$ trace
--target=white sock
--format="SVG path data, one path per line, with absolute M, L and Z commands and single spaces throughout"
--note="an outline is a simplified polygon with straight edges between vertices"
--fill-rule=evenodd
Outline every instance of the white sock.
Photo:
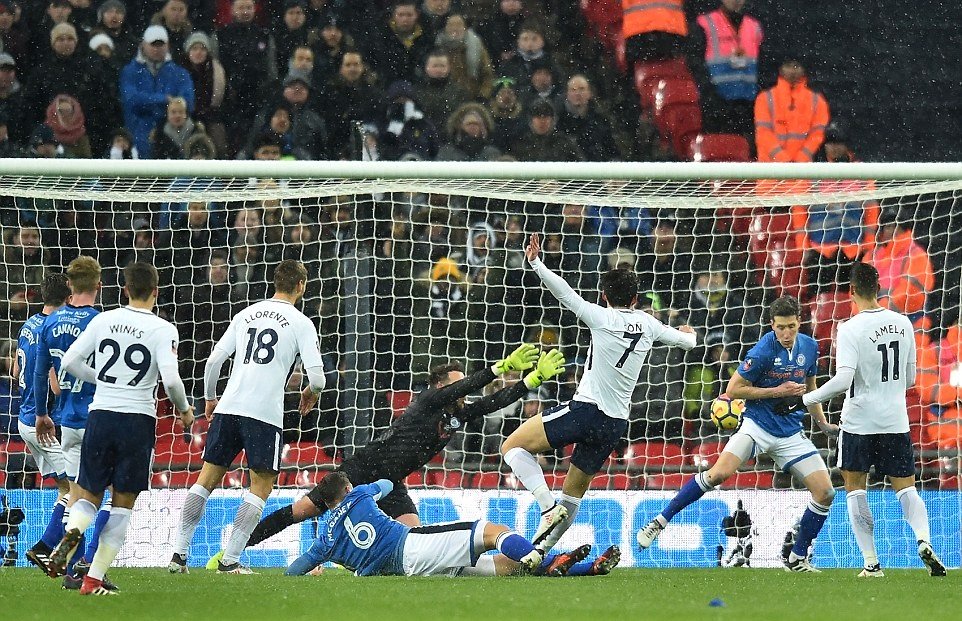
M 867 500 L 867 494 L 865 490 L 856 490 L 848 493 L 846 499 L 849 518 L 859 548 L 864 558 L 864 566 L 869 567 L 879 563 L 874 537 L 874 518 Z
M 79 499 L 68 509 L 69 513 L 69 517 L 66 522 L 65 529 L 70 530 L 75 528 L 84 533 L 96 517 L 98 509 L 94 504 L 85 499 Z
M 93 558 L 87 575 L 93 579 L 102 580 L 107 570 L 115 559 L 124 542 L 131 516 L 132 509 L 112 507 L 110 512 L 110 516 L 101 533 L 98 549 Z
M 465 567 L 460 575 L 467 576 L 493 576 L 497 575 L 495 560 L 493 555 L 481 555 L 474 567 Z
M 903 489 L 896 493 L 906 519 L 914 532 L 917 541 L 921 541 L 930 542 L 930 533 L 929 524 L 926 506 L 918 494 L 914 486 Z
M 252 532 L 260 520 L 266 501 L 248 491 L 243 496 L 241 505 L 234 520 L 232 533 L 224 552 L 222 563 L 228 565 L 238 562 L 241 554 L 246 546 Z
M 175 553 L 183 557 L 187 556 L 189 546 L 195 531 L 203 515 L 210 491 L 198 484 L 194 484 L 188 492 L 183 505 L 181 518 L 174 549 Z
M 522 447 L 515 447 L 505 453 L 504 460 L 509 466 L 515 475 L 527 489 L 531 491 L 540 506 L 542 512 L 548 510 L 555 504 L 555 500 L 547 484 L 541 467 L 533 455 Z
M 541 547 L 545 550 L 550 550 L 560 539 L 573 523 L 580 507 L 582 499 L 564 494 L 563 493 L 559 504 L 567 509 L 568 513 L 567 517 L 561 522 L 543 542 Z

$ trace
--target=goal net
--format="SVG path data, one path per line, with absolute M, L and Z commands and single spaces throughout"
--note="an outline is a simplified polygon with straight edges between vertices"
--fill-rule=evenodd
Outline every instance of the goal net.
M 929 511 L 933 544 L 948 566 L 960 565 L 960 455 L 962 383 L 962 335 L 958 324 L 962 267 L 962 168 L 937 165 L 498 164 L 16 161 L 0 161 L 0 219 L 3 257 L 0 298 L 0 485 L 8 503 L 27 512 L 10 558 L 23 565 L 23 552 L 40 537 L 56 495 L 54 483 L 42 480 L 17 431 L 20 378 L 10 378 L 21 324 L 40 309 L 39 283 L 82 253 L 96 258 L 104 268 L 99 304 L 106 310 L 124 303 L 119 272 L 131 260 L 151 261 L 160 271 L 159 313 L 174 322 L 181 335 L 181 375 L 201 412 L 203 365 L 234 312 L 271 294 L 272 269 L 282 258 L 304 261 L 310 277 L 302 309 L 318 326 L 328 379 L 317 409 L 303 418 L 296 414 L 297 392 L 305 380 L 296 367 L 289 380 L 281 474 L 267 513 L 289 502 L 397 418 L 421 388 L 432 365 L 457 360 L 470 372 L 489 365 L 524 341 L 564 351 L 567 371 L 517 403 L 457 431 L 445 451 L 406 479 L 423 521 L 487 518 L 533 534 L 539 510 L 498 455 L 501 441 L 525 419 L 572 397 L 585 362 L 590 333 L 526 270 L 522 251 L 530 232 L 542 233 L 545 262 L 591 302 L 599 302 L 598 277 L 611 268 L 628 267 L 641 277 L 640 305 L 667 324 L 694 326 L 700 344 L 691 352 L 654 347 L 633 396 L 628 434 L 603 466 L 560 548 L 621 546 L 625 566 L 713 566 L 736 545 L 720 526 L 740 501 L 753 519 L 751 565 L 778 566 L 783 542 L 809 501 L 807 492 L 763 455 L 753 460 L 722 486 L 679 515 L 652 549 L 642 552 L 634 544 L 635 534 L 691 475 L 713 463 L 728 437 L 711 423 L 707 412 L 746 352 L 768 328 L 766 307 L 783 293 L 800 298 L 804 331 L 819 341 L 819 382 L 833 373 L 833 338 L 838 325 L 853 314 L 846 279 L 852 261 L 873 262 L 881 271 L 886 304 L 910 316 L 917 328 L 919 382 L 907 395 L 920 489 Z M 184 433 L 164 400 L 160 402 L 152 490 L 141 497 L 120 563 L 144 567 L 166 563 L 185 491 L 196 479 L 206 438 L 205 420 Z M 872 474 L 870 494 L 881 561 L 886 567 L 920 566 L 898 502 L 883 479 Z M 240 458 L 213 497 L 193 542 L 191 562 L 202 563 L 225 542 L 248 475 Z M 818 566 L 856 566 L 861 562 L 841 493 L 813 550 Z M 309 545 L 315 526 L 309 521 L 249 550 L 243 560 L 259 566 L 283 566 Z M 551 487 L 560 495 L 570 450 L 539 456 Z M 836 460 L 836 442 L 806 420 L 805 428 L 831 468 Z M 830 420 L 838 422 L 840 400 L 827 405 Z

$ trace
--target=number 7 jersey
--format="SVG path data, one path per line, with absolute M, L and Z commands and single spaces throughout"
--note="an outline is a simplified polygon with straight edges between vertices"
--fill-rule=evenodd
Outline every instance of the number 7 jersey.
M 270 299 L 253 304 L 237 314 L 214 348 L 227 356 L 233 355 L 233 365 L 226 389 L 214 413 L 225 413 L 253 418 L 283 429 L 283 409 L 287 381 L 299 356 L 305 368 L 322 367 L 318 333 L 312 322 L 292 304 L 283 300 Z
M 841 424 L 843 431 L 856 434 L 905 433 L 909 431 L 905 392 L 914 382 L 916 367 L 916 347 L 913 326 L 908 318 L 891 310 L 879 308 L 861 312 L 840 326 L 837 335 L 836 367 L 855 369 L 855 377 L 843 404 Z

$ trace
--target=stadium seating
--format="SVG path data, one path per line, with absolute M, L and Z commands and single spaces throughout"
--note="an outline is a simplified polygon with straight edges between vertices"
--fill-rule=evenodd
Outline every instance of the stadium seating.
M 751 158 L 750 146 L 747 140 L 742 136 L 734 134 L 698 134 L 691 144 L 688 155 L 691 160 L 697 162 L 749 162 Z
M 651 490 L 673 490 L 680 489 L 691 476 L 690 474 L 678 473 L 670 474 L 652 474 L 644 476 L 644 488 Z
M 839 321 L 849 318 L 852 314 L 852 303 L 849 292 L 832 291 L 826 291 L 816 295 L 810 305 L 811 312 L 812 334 L 818 343 L 820 356 L 826 359 L 832 354 L 832 345 L 837 325 Z
M 684 465 L 686 459 L 679 445 L 664 442 L 650 441 L 630 445 L 626 450 L 624 457 L 627 465 L 633 467 L 650 471 L 662 470 L 669 466 L 673 469 L 678 466 Z
M 480 489 L 496 489 L 500 487 L 502 480 L 502 475 L 498 472 L 481 472 L 476 475 L 473 481 L 473 487 Z
M 694 83 L 693 78 L 684 59 L 679 58 L 661 61 L 653 61 L 637 63 L 634 72 L 635 88 L 639 95 L 642 108 L 651 110 L 655 104 L 655 93 L 661 80 L 674 79 L 685 80 Z
M 393 417 L 397 417 L 401 415 L 413 399 L 413 392 L 404 390 L 396 390 L 394 391 L 387 391 L 385 394 L 386 401 L 391 407 Z
M 333 458 L 319 445 L 313 442 L 294 442 L 296 443 L 285 444 L 282 450 L 281 457 L 282 464 L 286 466 L 295 466 L 298 468 L 308 468 L 314 466 L 321 466 L 334 463 Z
M 773 487 L 774 472 L 768 471 L 764 472 L 737 472 L 719 486 L 722 489 L 769 489 Z
M 758 269 L 756 278 L 759 284 L 765 284 L 774 287 L 776 296 L 788 294 L 802 299 L 807 286 L 807 271 L 802 268 L 803 250 L 794 246 L 794 240 L 791 234 L 791 214 L 759 211 L 753 215 L 749 228 L 749 251 L 752 262 Z

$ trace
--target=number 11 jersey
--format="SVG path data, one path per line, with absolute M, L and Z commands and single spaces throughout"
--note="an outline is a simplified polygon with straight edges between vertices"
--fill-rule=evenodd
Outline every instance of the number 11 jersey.
M 905 392 L 915 378 L 916 348 L 913 326 L 908 318 L 891 310 L 879 308 L 861 312 L 840 326 L 837 335 L 836 367 L 855 369 L 855 377 L 843 404 L 841 423 L 842 431 L 857 434 L 906 433 L 909 429 Z
M 215 348 L 228 356 L 233 355 L 233 364 L 228 384 L 214 412 L 253 418 L 283 429 L 284 398 L 287 381 L 299 356 L 305 368 L 322 367 L 318 333 L 311 321 L 293 305 L 283 300 L 269 299 L 254 304 L 236 314 Z

